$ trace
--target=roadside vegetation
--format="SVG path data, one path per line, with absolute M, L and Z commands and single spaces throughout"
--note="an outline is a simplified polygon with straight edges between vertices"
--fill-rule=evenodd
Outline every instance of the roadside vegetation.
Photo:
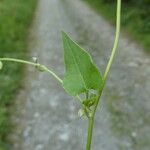
M 125 31 L 129 34 L 131 38 L 136 40 L 140 44 L 148 51 L 150 50 L 150 16 L 149 18 L 150 11 L 149 7 L 150 5 L 150 1 L 148 0 L 123 0 L 122 3 L 123 3 L 122 12 L 122 17 L 121 24 L 124 30 Z M 116 1 L 112 0 L 83 0 L 89 3 L 98 13 L 102 14 L 114 24 L 115 22 L 115 13 Z
M 1 0 L 0 3 L 0 57 L 6 57 L 25 58 L 27 55 L 27 42 L 28 28 L 31 22 L 35 8 L 36 4 L 36 0 Z M 21 86 L 21 84 L 23 77 L 23 69 L 21 65 L 16 63 L 9 63 L 9 65 L 1 71 L 0 78 L 0 150 L 2 150 L 7 149 L 8 145 L 6 141 L 6 137 L 7 135 L 10 131 L 11 127 L 8 108 L 13 102 L 14 97 L 15 99 L 16 93 Z

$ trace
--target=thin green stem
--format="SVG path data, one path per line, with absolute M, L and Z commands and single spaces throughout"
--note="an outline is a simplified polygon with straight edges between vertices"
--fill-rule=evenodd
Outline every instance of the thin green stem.
M 20 63 L 25 64 L 31 65 L 35 67 L 40 67 L 38 66 L 42 67 L 43 70 L 47 72 L 51 75 L 62 84 L 62 80 L 52 71 L 50 70 L 45 66 L 38 63 L 30 62 L 31 61 L 26 61 L 21 59 L 7 58 L 0 58 L 0 61 L 7 61 Z
M 22 60 L 22 59 L 8 58 L 0 58 L 0 61 L 7 61 L 20 63 L 25 64 L 31 65 L 35 67 L 39 67 L 38 66 L 42 67 L 42 69 L 45 69 L 43 70 L 47 72 L 51 75 L 58 81 L 62 84 L 63 83 L 62 79 L 61 79 L 52 71 L 45 66 L 41 64 L 28 61 Z M 78 94 L 76 97 L 78 101 L 82 104 L 82 101 L 80 97 L 79 96 Z
M 116 20 L 116 32 L 114 44 L 111 54 L 110 58 L 108 62 L 108 64 L 105 71 L 103 80 L 102 87 L 100 91 L 98 91 L 98 97 L 96 101 L 95 106 L 91 114 L 91 117 L 88 118 L 89 123 L 88 130 L 88 134 L 87 143 L 86 150 L 91 150 L 92 137 L 93 129 L 95 115 L 98 105 L 100 101 L 101 96 L 106 83 L 106 81 L 108 77 L 108 75 L 110 71 L 112 65 L 116 52 L 116 51 L 118 44 L 120 31 L 120 27 L 121 13 L 121 0 L 117 0 L 117 5 Z
M 95 106 L 93 113 L 93 115 L 95 114 L 97 107 L 99 103 L 100 99 L 101 96 L 106 83 L 107 78 L 113 62 L 115 55 L 118 44 L 120 31 L 120 27 L 121 13 L 121 0 L 117 0 L 117 4 L 116 19 L 116 34 L 114 44 L 110 58 L 107 66 L 105 72 L 104 76 L 101 90 L 99 91 L 99 95 L 97 100 Z
M 27 61 L 19 59 L 9 58 L 0 58 L 0 61 L 5 61 L 16 62 L 20 63 L 27 64 L 34 66 L 37 66 L 37 63 Z
M 94 118 L 92 117 L 88 119 L 88 132 L 87 141 L 86 150 L 90 150 L 91 149 L 92 139 L 93 130 L 94 124 Z
M 63 82 L 56 74 L 47 68 L 46 71 L 51 75 L 54 77 L 56 78 L 54 79 L 57 79 L 62 85 Z
M 116 34 L 114 44 L 110 58 L 107 66 L 105 71 L 104 78 L 104 82 L 106 82 L 107 78 L 109 73 L 114 59 L 116 52 L 116 51 L 118 44 L 119 40 L 120 28 L 121 12 L 121 0 L 117 0 L 117 7 L 116 18 L 117 16 L 116 21 Z

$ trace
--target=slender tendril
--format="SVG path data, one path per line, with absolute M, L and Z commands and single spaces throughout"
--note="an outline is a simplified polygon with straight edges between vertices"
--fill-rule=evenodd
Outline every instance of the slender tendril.
M 0 58 L 0 61 L 4 61 L 17 62 L 19 63 L 31 65 L 35 67 L 41 67 L 43 70 L 44 71 L 48 72 L 50 74 L 57 80 L 62 84 L 62 80 L 52 71 L 50 70 L 45 66 L 41 64 L 28 61 L 23 60 L 21 59 L 7 58 Z
M 120 31 L 120 27 L 121 13 L 121 0 L 117 0 L 117 4 L 116 19 L 116 32 L 114 44 L 111 54 L 109 61 L 104 74 L 102 86 L 101 90 L 99 91 L 99 95 L 97 100 L 96 103 L 93 114 L 94 115 L 96 111 L 97 107 L 99 103 L 100 99 L 101 96 L 106 83 L 107 78 L 113 62 L 116 52 L 118 44 Z
M 100 101 L 101 96 L 106 83 L 106 81 L 108 77 L 108 75 L 110 71 L 112 65 L 116 52 L 116 51 L 118 44 L 120 31 L 120 27 L 121 13 L 121 0 L 117 0 L 117 4 L 116 19 L 116 32 L 115 39 L 113 47 L 110 58 L 108 62 L 108 64 L 105 71 L 103 79 L 102 87 L 100 91 L 98 93 L 98 97 L 95 103 L 94 110 L 93 110 L 90 118 L 89 119 L 88 128 L 88 132 L 87 143 L 86 150 L 90 150 L 91 149 L 92 137 L 94 123 L 94 119 L 97 108 Z
M 6 61 L 15 62 L 25 64 L 31 65 L 35 67 L 40 67 L 42 70 L 47 72 L 51 75 L 58 81 L 60 81 L 58 82 L 62 84 L 63 83 L 62 79 L 61 79 L 52 71 L 45 66 L 41 64 L 28 61 L 22 60 L 22 59 L 8 58 L 0 58 L 0 61 L 3 61 L 1 62 Z M 80 105 L 81 103 L 83 108 L 84 107 L 82 103 L 82 99 L 81 99 L 79 95 L 76 96 L 77 99 L 80 103 Z
M 117 15 L 116 24 L 116 33 L 115 40 L 111 55 L 107 66 L 105 71 L 104 78 L 104 83 L 106 81 L 112 65 L 116 52 L 116 51 L 118 44 L 119 40 L 120 28 L 121 12 L 121 0 L 117 0 L 117 8 L 116 17 Z

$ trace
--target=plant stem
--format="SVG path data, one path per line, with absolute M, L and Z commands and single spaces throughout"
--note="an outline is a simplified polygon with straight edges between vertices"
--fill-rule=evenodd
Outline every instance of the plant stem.
M 91 116 L 88 120 L 88 132 L 87 141 L 86 150 L 90 150 L 91 148 L 92 138 L 93 130 L 94 122 L 94 118 L 92 117 Z
M 101 90 L 99 91 L 99 95 L 97 100 L 95 106 L 93 113 L 93 117 L 95 115 L 97 107 L 99 103 L 100 99 L 101 96 L 106 83 L 107 78 L 113 62 L 115 55 L 118 44 L 120 31 L 120 27 L 121 13 L 121 0 L 117 0 L 117 5 L 116 20 L 116 34 L 113 48 L 111 54 L 108 64 L 106 68 L 104 76 Z
M 41 64 L 28 61 L 22 60 L 22 59 L 8 58 L 0 58 L 0 61 L 6 61 L 19 63 L 31 65 L 35 67 L 36 67 L 40 65 L 44 70 L 45 71 L 49 73 L 51 75 L 58 81 L 62 84 L 63 83 L 62 79 L 61 79 L 52 71 L 45 66 Z M 80 97 L 79 96 L 78 94 L 76 97 L 78 101 L 82 104 L 82 101 Z
M 50 74 L 62 84 L 62 80 L 52 71 L 50 70 L 45 66 L 38 63 L 30 62 L 31 61 L 26 61 L 21 59 L 7 58 L 0 58 L 0 61 L 7 61 L 20 63 L 25 64 L 31 65 L 35 67 L 39 66 L 43 68 L 44 70 L 45 71 L 49 73 Z
M 116 32 L 114 44 L 111 54 L 108 64 L 105 71 L 103 81 L 101 90 L 98 93 L 98 97 L 96 101 L 94 109 L 91 114 L 91 117 L 88 118 L 89 123 L 87 124 L 89 124 L 88 127 L 88 134 L 87 143 L 86 150 L 91 150 L 92 137 L 93 131 L 94 121 L 95 115 L 98 105 L 100 101 L 101 96 L 106 83 L 107 78 L 111 68 L 116 52 L 116 51 L 118 44 L 120 31 L 120 27 L 121 13 L 121 0 L 117 0 L 117 4 L 116 19 Z
M 116 20 L 116 32 L 114 44 L 110 58 L 107 66 L 105 71 L 104 78 L 104 82 L 106 82 L 108 75 L 114 59 L 116 52 L 116 51 L 118 44 L 119 40 L 120 28 L 121 12 L 121 0 L 117 0 L 117 5 Z
M 37 63 L 32 62 L 23 60 L 22 59 L 8 58 L 0 58 L 0 61 L 5 61 L 16 62 L 24 64 L 28 64 L 33 66 L 37 66 Z

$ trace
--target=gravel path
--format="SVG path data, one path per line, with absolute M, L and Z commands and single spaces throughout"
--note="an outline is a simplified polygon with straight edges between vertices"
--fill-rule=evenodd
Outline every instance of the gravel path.
M 149 93 L 150 85 L 150 59 L 139 46 L 132 42 L 122 35 L 118 51 L 117 57 L 104 93 L 101 105 L 98 110 L 95 123 L 94 138 L 92 150 L 149 150 L 150 144 L 150 127 L 149 129 L 150 121 L 149 117 L 150 115 L 150 91 Z M 17 128 L 10 137 L 14 144 L 13 144 L 11 149 L 16 150 L 84 150 L 85 148 L 87 120 L 78 118 L 77 114 L 79 107 L 75 99 L 67 95 L 64 91 L 54 79 L 46 74 L 37 72 L 31 67 L 27 67 L 27 76 L 25 80 L 25 87 L 20 93 L 16 102 L 16 112 L 12 119 Z M 99 16 L 81 0 L 39 0 L 36 16 L 31 31 L 29 50 L 31 51 L 30 56 L 36 56 L 40 62 L 50 67 L 61 77 L 63 77 L 64 72 L 62 43 L 61 38 L 61 30 L 63 30 L 70 34 L 79 44 L 88 49 L 103 72 L 110 54 L 110 50 L 113 44 L 114 36 L 114 28 L 100 16 Z

